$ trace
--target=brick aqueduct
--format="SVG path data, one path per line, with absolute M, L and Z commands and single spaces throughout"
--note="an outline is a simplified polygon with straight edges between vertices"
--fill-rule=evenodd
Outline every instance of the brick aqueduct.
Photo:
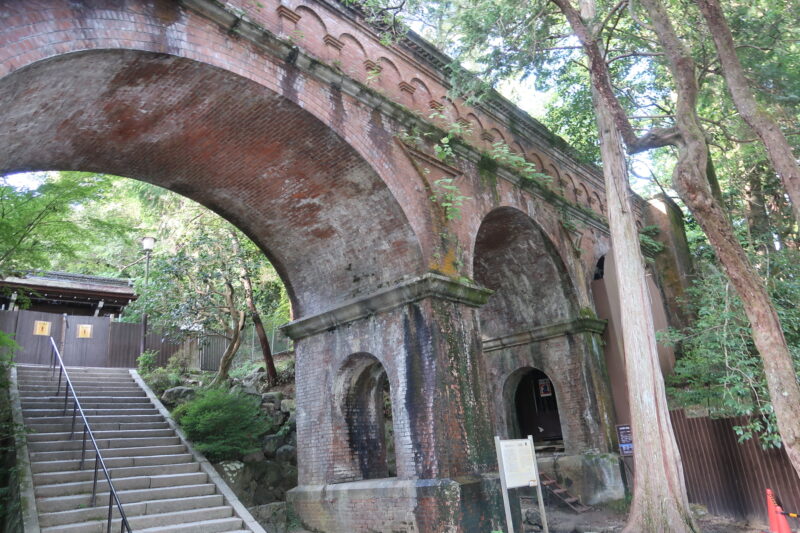
M 587 458 L 614 451 L 614 424 L 625 417 L 625 383 L 611 387 L 621 368 L 613 320 L 616 307 L 606 288 L 596 267 L 609 250 L 602 179 L 597 170 L 577 163 L 565 144 L 511 104 L 497 97 L 474 108 L 448 98 L 444 56 L 414 35 L 388 48 L 354 11 L 331 0 L 231 0 L 1 0 L 0 11 L 0 173 L 53 169 L 103 172 L 151 182 L 201 202 L 238 226 L 264 250 L 288 286 L 296 319 L 284 329 L 295 340 L 299 482 L 289 499 L 305 525 L 319 531 L 490 531 L 503 521 L 493 436 L 519 436 L 532 424 L 519 400 L 522 385 L 544 411 L 557 400 L 559 416 L 532 425 L 564 443 L 564 465 L 572 457 L 585 477 L 620 478 L 618 466 L 593 468 Z M 472 129 L 447 163 L 436 158 L 427 136 L 412 141 L 401 133 L 458 123 Z M 499 141 L 552 177 L 548 184 L 527 181 L 485 154 Z M 436 200 L 438 179 L 453 179 L 465 198 L 459 219 L 449 220 Z M 384 433 L 384 393 L 388 388 L 393 433 Z M 576 475 L 577 490 L 589 482 Z

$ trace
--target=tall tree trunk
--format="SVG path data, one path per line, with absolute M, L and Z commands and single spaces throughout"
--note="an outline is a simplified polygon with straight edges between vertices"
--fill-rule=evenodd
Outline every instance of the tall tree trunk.
M 730 29 L 718 0 L 695 0 L 707 23 L 716 48 L 723 74 L 734 103 L 741 116 L 754 131 L 764 144 L 770 162 L 781 179 L 791 201 L 795 222 L 800 224 L 800 167 L 785 136 L 776 122 L 757 103 L 736 53 L 736 49 Z
M 277 383 L 277 372 L 272 354 L 270 345 L 259 313 L 255 305 L 251 280 L 246 268 L 243 268 L 242 279 L 245 291 L 246 302 L 261 346 L 263 357 L 267 371 L 269 383 L 273 385 Z
M 234 288 L 230 282 L 225 282 L 225 302 L 230 316 L 231 326 L 228 330 L 230 341 L 221 358 L 219 368 L 210 386 L 216 386 L 221 384 L 228 379 L 231 365 L 236 354 L 241 344 L 243 331 L 246 323 L 246 314 L 238 309 L 235 304 L 234 293 Z
M 752 241 L 753 247 L 761 253 L 765 254 L 774 249 L 773 244 L 773 238 L 766 206 L 762 182 L 761 178 L 763 170 L 760 165 L 748 173 L 747 178 L 747 184 L 745 189 L 746 201 L 746 214 L 750 236 Z
M 723 269 L 741 298 L 744 310 L 751 324 L 754 343 L 762 358 L 769 391 L 782 440 L 796 473 L 800 476 L 800 390 L 791 356 L 776 311 L 762 281 L 753 268 L 738 240 L 722 206 L 713 195 L 708 180 L 709 151 L 696 110 L 697 85 L 694 62 L 676 33 L 663 4 L 658 0 L 639 0 L 651 19 L 653 28 L 665 52 L 677 91 L 676 125 L 680 133 L 680 141 L 676 143 L 678 159 L 673 176 L 673 186 L 692 212 L 714 248 Z
M 253 322 L 259 341 L 268 376 L 269 383 L 273 385 L 277 383 L 277 372 L 272 354 L 270 345 L 260 315 L 255 304 L 251 277 L 243 256 L 241 247 L 238 236 L 234 231 L 230 231 L 235 252 L 240 261 L 241 274 L 245 295 L 245 300 Z
M 596 111 L 606 191 L 608 218 L 619 291 L 626 375 L 634 444 L 635 478 L 632 504 L 625 531 L 629 533 L 682 532 L 698 531 L 693 522 L 689 508 L 682 465 L 669 414 L 663 378 L 658 356 L 652 312 L 634 214 L 629 197 L 626 161 L 620 135 L 609 111 L 596 92 L 593 99 Z

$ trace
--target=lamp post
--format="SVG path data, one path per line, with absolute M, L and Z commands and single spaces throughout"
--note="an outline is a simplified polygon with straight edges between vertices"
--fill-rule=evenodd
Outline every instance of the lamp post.
M 141 245 L 146 257 L 145 281 L 144 288 L 144 293 L 146 293 L 149 286 L 149 279 L 150 259 L 151 253 L 154 247 L 156 239 L 153 237 L 145 237 L 141 239 Z M 140 344 L 140 354 L 144 352 L 146 347 L 146 340 L 148 320 L 148 316 L 145 307 L 145 311 L 142 316 L 142 334 Z

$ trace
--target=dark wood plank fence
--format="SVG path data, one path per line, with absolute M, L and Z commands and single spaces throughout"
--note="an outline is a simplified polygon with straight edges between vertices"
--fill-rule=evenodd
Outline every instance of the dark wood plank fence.
M 110 317 L 73 316 L 31 311 L 0 311 L 0 330 L 13 334 L 16 341 L 21 347 L 15 355 L 15 362 L 31 364 L 50 364 L 50 335 L 62 349 L 62 355 L 66 365 L 135 368 L 140 350 L 143 326 L 136 323 L 111 322 Z M 145 349 L 157 351 L 156 366 L 165 366 L 172 355 L 182 348 L 198 353 L 197 341 L 191 340 L 184 343 L 176 343 L 157 331 L 150 331 L 145 339 Z M 47 322 L 50 334 L 37 334 L 36 322 Z M 81 326 L 88 327 L 88 336 L 80 336 Z
M 682 410 L 671 411 L 672 422 L 682 459 L 690 502 L 705 505 L 711 513 L 766 522 L 765 488 L 773 490 L 787 512 L 800 512 L 800 480 L 794 471 L 784 449 L 763 450 L 757 438 L 740 443 L 732 427 L 747 424 L 747 417 L 713 419 L 708 417 L 688 418 Z

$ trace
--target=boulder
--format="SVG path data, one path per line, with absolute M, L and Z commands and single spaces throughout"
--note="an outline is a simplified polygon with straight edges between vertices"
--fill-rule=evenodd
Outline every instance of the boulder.
M 288 413 L 294 413 L 296 408 L 296 404 L 294 399 L 285 399 L 281 401 L 281 411 Z
M 286 443 L 286 436 L 279 434 L 274 434 L 272 435 L 268 435 L 264 437 L 262 450 L 264 454 L 267 458 L 274 458 L 278 449 Z
M 276 460 L 282 463 L 292 464 L 296 464 L 297 456 L 296 452 L 296 448 L 291 445 L 287 444 L 280 447 L 276 452 L 275 456 Z
M 171 408 L 193 399 L 196 393 L 195 389 L 191 387 L 181 386 L 166 389 L 161 397 L 161 400 L 166 406 Z
M 260 505 L 248 509 L 258 523 L 264 528 L 267 533 L 287 533 L 288 530 L 286 505 L 285 502 L 276 502 L 268 504 Z
M 281 403 L 283 399 L 283 393 L 279 391 L 272 392 L 262 393 L 262 404 L 273 404 L 280 407 Z

